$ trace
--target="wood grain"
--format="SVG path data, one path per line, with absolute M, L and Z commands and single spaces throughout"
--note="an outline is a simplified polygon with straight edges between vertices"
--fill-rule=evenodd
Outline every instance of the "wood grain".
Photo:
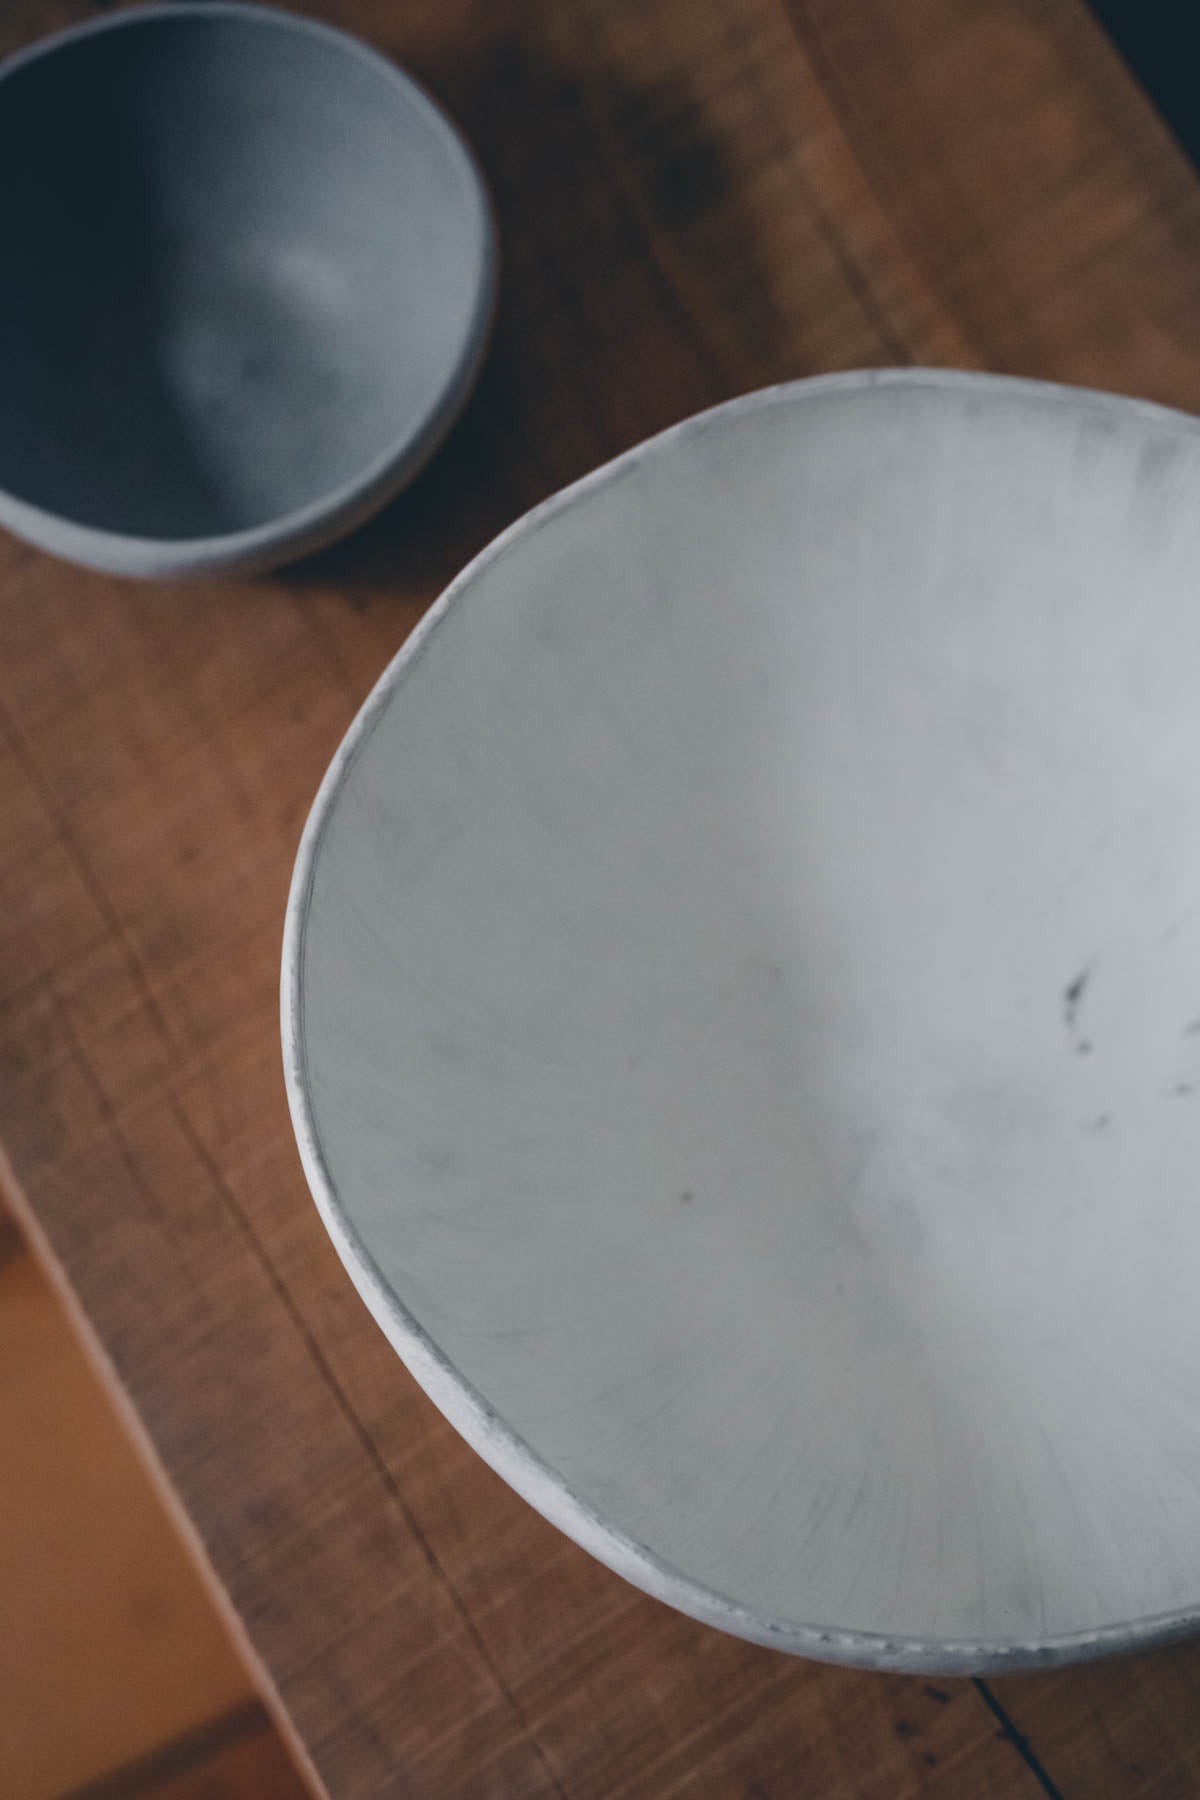
M 64 568 L 7 539 L 0 544 L 0 1129 L 41 1233 L 184 1506 L 273 1690 L 333 1796 L 813 1796 L 1034 1796 L 1048 1789 L 1015 1740 L 1022 1732 L 1064 1793 L 1183 1793 L 1200 1743 L 1189 1650 L 1156 1660 L 1160 1679 L 1087 1669 L 1003 1689 L 1009 1733 L 972 1685 L 861 1676 L 788 1661 L 692 1624 L 627 1588 L 534 1517 L 450 1432 L 399 1366 L 348 1287 L 307 1199 L 283 1103 L 276 1027 L 279 930 L 297 834 L 321 772 L 368 686 L 443 584 L 494 531 L 563 482 L 683 414 L 763 382 L 850 365 L 944 361 L 1089 382 L 1200 408 L 1200 185 L 1077 0 L 492 0 L 334 0 L 314 12 L 359 30 L 423 77 L 472 137 L 495 193 L 505 253 L 494 351 L 469 412 L 433 468 L 375 524 L 305 567 L 257 582 L 156 590 Z M 80 0 L 17 0 L 0 27 L 4 47 L 86 9 Z
M 146 1755 L 59 1795 L 59 1800 L 304 1800 L 305 1792 L 262 1705 L 253 1699 L 162 1745 Z
M 24 1248 L 9 1216 L 0 1209 L 0 1442 L 6 1447 L 0 1489 L 0 1787 L 6 1800 L 52 1800 L 77 1790 L 156 1794 L 203 1767 L 213 1798 L 235 1795 L 244 1741 L 272 1733 L 245 1671 L 215 1616 L 205 1587 L 190 1564 L 52 1295 Z M 259 1789 L 263 1800 L 300 1800 L 302 1791 L 275 1740 L 275 1775 Z M 272 1760 L 264 1749 L 258 1763 L 266 1776 Z
M 1010 1720 L 1039 1750 L 1065 1796 L 1116 1793 L 1124 1800 L 1190 1800 L 1200 1789 L 1200 1646 L 1193 1644 L 1170 1651 L 1119 1661 L 1086 1672 L 1065 1671 L 993 1684 Z

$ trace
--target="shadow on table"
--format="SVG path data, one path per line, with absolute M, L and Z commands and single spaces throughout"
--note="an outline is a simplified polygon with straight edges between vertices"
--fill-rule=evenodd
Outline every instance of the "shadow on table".
M 636 87 L 611 65 L 570 71 L 527 42 L 505 35 L 475 57 L 414 68 L 457 120 L 477 153 L 495 203 L 500 239 L 500 293 L 493 340 L 480 383 L 456 429 L 424 474 L 376 519 L 346 540 L 285 572 L 294 587 L 340 587 L 351 600 L 370 592 L 430 598 L 503 526 L 540 500 L 639 440 L 742 388 L 801 371 L 787 364 L 790 323 L 773 312 L 751 228 L 726 202 L 734 177 L 697 98 L 682 81 Z

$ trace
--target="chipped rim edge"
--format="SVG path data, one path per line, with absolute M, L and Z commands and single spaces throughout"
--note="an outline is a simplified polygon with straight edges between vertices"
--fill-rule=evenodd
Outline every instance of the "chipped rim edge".
M 423 113 L 459 162 L 465 201 L 477 214 L 479 257 L 474 302 L 461 345 L 438 393 L 417 425 L 399 435 L 355 474 L 316 500 L 263 523 L 227 533 L 187 538 L 158 538 L 85 524 L 28 501 L 0 483 L 0 526 L 54 557 L 105 573 L 160 580 L 233 574 L 254 575 L 313 554 L 362 525 L 415 479 L 433 457 L 460 418 L 481 371 L 494 325 L 499 281 L 499 238 L 494 206 L 477 158 L 459 127 L 419 80 L 361 37 L 333 25 L 256 0 L 151 0 L 107 17 L 86 20 L 40 38 L 0 60 L 0 102 L 6 82 L 32 64 L 86 39 L 167 19 L 226 18 L 314 37 L 369 66 L 391 86 L 399 104 Z
M 598 1560 L 640 1589 L 696 1620 L 752 1642 L 815 1660 L 880 1671 L 968 1676 L 1033 1670 L 1156 1648 L 1200 1632 L 1200 1601 L 1188 1608 L 1042 1639 L 990 1640 L 908 1637 L 799 1622 L 758 1611 L 681 1572 L 593 1507 L 499 1415 L 408 1310 L 378 1266 L 344 1207 L 324 1158 L 311 1100 L 304 1033 L 303 974 L 306 930 L 318 856 L 342 786 L 384 710 L 442 625 L 483 576 L 523 538 L 662 448 L 698 435 L 717 423 L 817 395 L 879 386 L 950 387 L 1018 394 L 1088 410 L 1138 416 L 1192 438 L 1200 437 L 1200 420 L 1156 403 L 1061 384 L 960 370 L 888 368 L 844 372 L 796 380 L 751 392 L 691 416 L 616 457 L 525 513 L 473 558 L 431 607 L 380 676 L 340 744 L 318 789 L 299 844 L 285 916 L 281 980 L 281 1029 L 287 1097 L 304 1172 L 322 1220 L 362 1300 L 410 1373 L 461 1436 L 532 1507 Z

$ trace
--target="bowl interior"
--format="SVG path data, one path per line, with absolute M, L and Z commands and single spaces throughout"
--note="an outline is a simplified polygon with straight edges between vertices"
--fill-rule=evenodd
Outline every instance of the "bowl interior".
M 113 21 L 15 65 L 0 82 L 0 227 L 7 271 L 0 293 L 0 488 L 44 511 L 105 531 L 159 539 L 209 538 L 252 528 L 311 506 L 350 483 L 423 426 L 460 358 L 478 296 L 486 223 L 477 181 L 454 132 L 411 83 L 350 41 L 271 12 L 163 8 Z
M 1200 436 L 1172 414 L 1029 385 L 916 376 L 804 386 L 720 412 L 604 472 L 484 558 L 381 690 L 315 820 L 298 950 L 299 1109 L 318 1189 L 368 1259 L 363 1281 L 399 1346 L 424 1369 L 416 1328 L 541 1464 L 523 1485 L 557 1520 L 594 1543 L 593 1518 L 612 1528 L 609 1560 L 699 1612 L 713 1595 L 747 1609 L 737 1628 L 827 1628 L 922 1645 L 1041 1646 L 1192 1608 L 1200 1596 L 1200 1343 L 1194 1279 L 1200 1253 L 1200 730 Z M 435 1369 L 430 1386 L 490 1456 L 497 1435 Z

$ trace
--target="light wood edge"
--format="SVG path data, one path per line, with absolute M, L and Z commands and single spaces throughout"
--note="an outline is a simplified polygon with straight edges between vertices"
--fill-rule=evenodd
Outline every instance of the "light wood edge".
M 255 1648 L 231 1600 L 213 1568 L 201 1538 L 163 1466 L 154 1445 L 103 1344 L 92 1325 L 46 1235 L 4 1149 L 0 1143 L 0 1204 L 9 1210 L 25 1244 L 62 1305 L 71 1331 L 104 1387 L 120 1423 L 206 1591 L 272 1723 L 313 1800 L 333 1800 L 285 1706 L 271 1674 Z

